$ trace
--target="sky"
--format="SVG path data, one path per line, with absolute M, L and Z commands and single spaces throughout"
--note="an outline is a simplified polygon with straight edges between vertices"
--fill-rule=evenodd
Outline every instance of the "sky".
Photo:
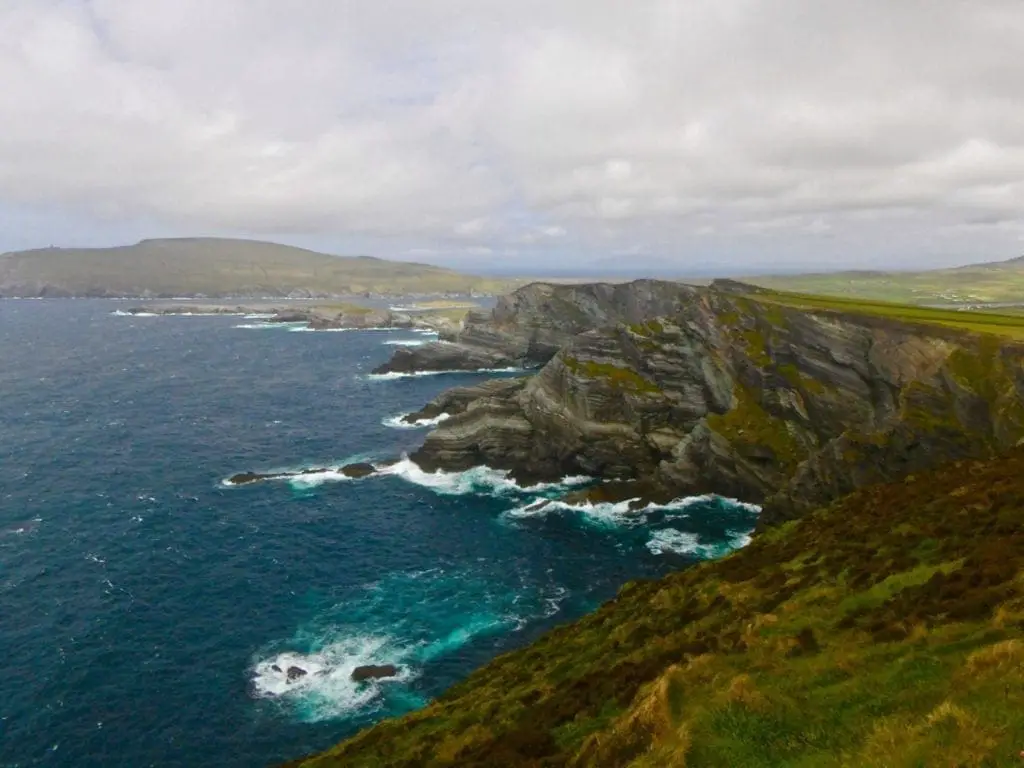
M 0 252 L 31 247 L 124 244 L 148 237 L 211 235 L 269 239 L 330 252 L 433 262 L 477 271 L 719 274 L 852 268 L 919 268 L 1012 258 L 1024 252 L 1024 5 L 1016 0 L 515 0 L 0 0 Z

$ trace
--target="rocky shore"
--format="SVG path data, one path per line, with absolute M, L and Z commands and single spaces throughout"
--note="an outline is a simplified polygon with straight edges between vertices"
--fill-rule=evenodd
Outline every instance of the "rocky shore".
M 277 302 L 273 303 L 219 304 L 203 303 L 173 304 L 157 304 L 131 307 L 123 312 L 132 315 L 259 315 L 268 323 L 305 323 L 311 330 L 389 328 L 429 330 L 450 335 L 458 332 L 461 323 L 451 318 L 451 313 L 427 310 L 412 312 L 402 312 L 353 304 L 303 304 Z
M 865 314 L 789 307 L 752 287 L 723 280 L 706 289 L 653 280 L 622 285 L 529 285 L 502 299 L 491 313 L 471 313 L 460 331 L 446 335 L 448 343 L 401 350 L 377 372 L 541 366 L 535 376 L 449 390 L 409 419 L 413 421 L 449 414 L 411 458 L 426 470 L 458 471 L 482 464 L 507 471 L 524 484 L 582 474 L 610 481 L 589 492 L 634 498 L 639 488 L 651 500 L 710 492 L 764 505 L 761 526 L 782 522 L 867 484 L 893 479 L 952 460 L 992 456 L 1024 439 L 1024 344 L 954 328 Z

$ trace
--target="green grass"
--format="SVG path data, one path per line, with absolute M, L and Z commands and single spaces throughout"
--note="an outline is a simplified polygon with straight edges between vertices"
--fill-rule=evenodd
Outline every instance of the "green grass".
M 777 291 L 768 291 L 749 296 L 757 302 L 807 310 L 820 310 L 865 315 L 887 319 L 932 325 L 978 333 L 986 333 L 1019 340 L 1024 339 L 1024 315 L 1011 312 L 987 312 L 932 308 L 882 301 L 806 294 Z
M 532 645 L 493 660 L 423 710 L 383 722 L 298 765 L 391 768 L 543 766 L 662 768 L 669 766 L 790 766 L 804 768 L 860 766 L 1017 766 L 1024 746 L 1024 533 L 1024 450 L 1016 450 L 996 460 L 958 463 L 886 485 L 864 488 L 806 517 L 770 531 L 736 554 L 651 582 L 632 582 L 592 615 L 549 632 Z
M 747 278 L 747 282 L 773 289 L 811 294 L 823 294 L 850 298 L 916 304 L 939 304 L 960 305 L 996 302 L 1024 302 L 1024 262 L 1014 260 L 1006 262 L 978 265 L 954 269 L 933 270 L 918 272 L 849 272 L 784 276 L 762 276 Z

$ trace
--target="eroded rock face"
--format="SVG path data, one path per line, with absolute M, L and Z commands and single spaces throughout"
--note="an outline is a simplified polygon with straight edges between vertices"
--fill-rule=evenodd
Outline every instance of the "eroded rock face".
M 609 324 L 571 335 L 533 378 L 492 388 L 461 388 L 434 400 L 453 416 L 432 432 L 412 458 L 425 468 L 459 470 L 482 464 L 509 470 L 519 481 L 553 480 L 570 473 L 642 482 L 651 496 L 714 492 L 766 505 L 761 524 L 780 522 L 867 483 L 888 480 L 953 459 L 986 456 L 1013 446 L 1024 436 L 1024 345 L 944 328 L 859 315 L 792 309 L 742 294 L 733 284 L 725 291 L 643 281 L 623 287 L 577 286 L 570 295 L 548 286 L 549 304 L 538 302 L 534 285 L 528 301 L 512 297 L 498 306 L 488 323 L 473 324 L 472 338 L 497 338 L 506 332 L 521 341 L 526 316 L 543 331 L 541 347 L 549 351 L 557 341 L 554 325 L 577 328 L 565 318 Z M 613 296 L 622 304 L 613 312 L 593 297 Z
M 493 310 L 469 312 L 459 332 L 442 334 L 442 342 L 396 350 L 391 360 L 375 369 L 374 373 L 452 370 L 474 370 L 513 367 L 532 368 L 545 364 L 574 336 L 587 330 L 616 324 L 639 322 L 645 318 L 676 312 L 694 289 L 670 282 L 643 280 L 628 284 L 555 285 L 535 282 L 501 298 Z

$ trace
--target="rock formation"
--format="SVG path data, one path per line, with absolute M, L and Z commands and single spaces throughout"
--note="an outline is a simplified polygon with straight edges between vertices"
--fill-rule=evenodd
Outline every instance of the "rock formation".
M 675 283 L 645 280 L 627 284 L 593 284 L 560 286 L 541 283 L 533 283 L 499 299 L 495 308 L 489 312 L 475 311 L 469 313 L 459 331 L 442 333 L 439 343 L 397 350 L 390 361 L 375 369 L 373 373 L 426 371 L 495 369 L 511 367 L 533 368 L 545 364 L 576 335 L 587 330 L 622 323 L 640 322 L 645 318 L 675 313 L 687 299 L 689 290 Z
M 388 664 L 386 665 L 368 665 L 356 667 L 352 673 L 351 679 L 356 682 L 363 682 L 367 680 L 375 679 L 388 678 L 396 676 L 398 672 L 398 667 Z
M 452 416 L 431 433 L 412 458 L 426 470 L 461 470 L 481 464 L 508 470 L 521 482 L 552 480 L 571 473 L 642 482 L 622 487 L 632 497 L 639 486 L 652 498 L 712 492 L 765 504 L 762 525 L 782 521 L 869 483 L 891 479 L 950 460 L 989 456 L 1024 439 L 1024 344 L 953 328 L 865 314 L 792 308 L 733 281 L 702 289 L 654 280 L 623 285 L 528 286 L 501 300 L 491 315 L 474 314 L 442 353 L 428 346 L 404 351 L 380 370 L 465 367 L 544 364 L 536 376 L 450 391 L 410 418 L 430 418 L 444 411 Z

